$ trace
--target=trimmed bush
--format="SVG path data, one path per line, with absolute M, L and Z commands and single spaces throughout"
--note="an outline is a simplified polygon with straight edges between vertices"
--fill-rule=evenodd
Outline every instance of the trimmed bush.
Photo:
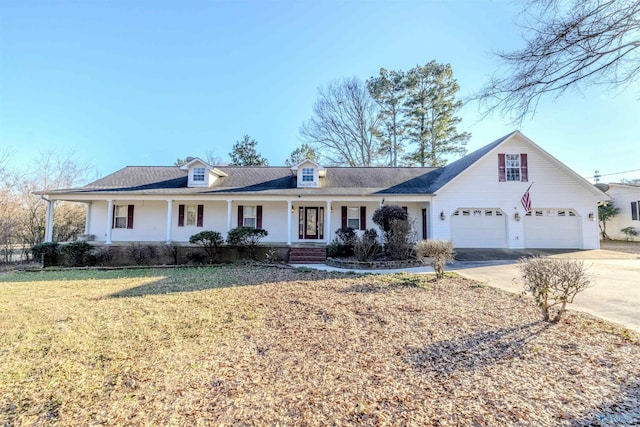
M 55 266 L 57 263 L 59 255 L 59 244 L 56 242 L 47 242 L 35 245 L 31 248 L 31 252 L 34 260 L 41 262 L 43 267 Z
M 217 254 L 218 248 L 224 244 L 223 236 L 219 232 L 210 230 L 206 230 L 193 235 L 189 239 L 189 243 L 198 245 L 202 247 L 206 252 L 209 257 L 209 262 L 213 263 L 215 258 Z
M 61 246 L 60 252 L 66 256 L 66 261 L 67 265 L 74 267 L 87 266 L 89 263 L 90 254 L 93 248 L 92 246 L 85 241 L 75 241 Z
M 439 280 L 444 277 L 446 263 L 454 259 L 455 253 L 451 242 L 442 240 L 423 240 L 416 243 L 414 247 L 416 258 L 426 265 L 433 267 L 436 275 L 436 279 Z
M 237 246 L 244 251 L 245 249 L 248 253 L 252 260 L 257 260 L 256 251 L 257 246 L 262 239 L 268 235 L 267 230 L 250 227 L 243 226 L 237 227 L 229 231 L 227 237 L 227 243 L 230 245 Z
M 406 221 L 408 220 L 408 214 L 402 207 L 395 205 L 386 205 L 377 209 L 374 213 L 372 217 L 373 222 L 378 225 L 382 229 L 385 242 L 388 242 L 392 231 L 392 223 L 397 220 Z
M 354 255 L 354 245 L 357 239 L 357 235 L 354 229 L 350 227 L 344 227 L 335 231 L 336 236 L 328 246 L 327 251 L 327 255 L 330 257 L 348 257 Z
M 582 261 L 577 260 L 537 257 L 526 259 L 520 259 L 519 266 L 524 284 L 524 291 L 532 294 L 542 314 L 545 321 L 558 322 L 565 311 L 567 303 L 572 303 L 575 296 L 589 287 L 592 279 Z M 550 313 L 551 308 L 560 306 L 553 320 Z

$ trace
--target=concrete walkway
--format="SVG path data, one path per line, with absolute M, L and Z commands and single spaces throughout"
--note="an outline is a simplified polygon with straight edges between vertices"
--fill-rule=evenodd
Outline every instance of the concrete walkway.
M 603 250 L 567 252 L 551 256 L 583 260 L 594 277 L 594 282 L 590 288 L 576 296 L 574 303 L 568 308 L 585 311 L 601 318 L 615 322 L 640 332 L 640 255 Z M 447 271 L 454 271 L 463 276 L 510 292 L 519 293 L 523 290 L 516 260 L 483 260 L 481 261 L 457 261 L 447 267 Z M 355 271 L 359 273 L 380 274 L 390 274 L 403 272 L 420 274 L 433 272 L 433 268 L 423 267 L 389 270 L 349 270 L 332 267 L 321 264 L 307 264 L 306 267 L 329 271 Z

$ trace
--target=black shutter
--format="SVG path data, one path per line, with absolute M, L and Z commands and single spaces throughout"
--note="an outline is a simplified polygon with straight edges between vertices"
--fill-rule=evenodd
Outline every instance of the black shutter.
M 262 206 L 260 205 L 258 205 L 256 209 L 256 227 L 257 229 L 261 229 L 262 227 Z
M 347 228 L 347 206 L 342 206 L 341 209 L 341 227 L 343 228 Z
M 180 204 L 179 206 L 178 213 L 178 227 L 182 227 L 184 226 L 185 206 L 184 204 Z
M 201 205 L 197 205 L 197 227 L 202 227 L 203 225 L 204 206 L 200 204 Z
M 425 241 L 427 238 L 427 210 L 428 209 L 424 208 L 422 210 L 422 237 Z
M 632 220 L 638 220 L 638 202 L 631 202 L 631 212 Z
M 366 208 L 365 206 L 361 206 L 360 209 L 360 230 L 366 230 Z
M 241 205 L 238 206 L 237 217 L 237 226 L 239 227 L 243 226 L 243 206 Z
M 127 225 L 128 230 L 129 229 L 133 229 L 134 219 L 134 205 L 128 205 Z

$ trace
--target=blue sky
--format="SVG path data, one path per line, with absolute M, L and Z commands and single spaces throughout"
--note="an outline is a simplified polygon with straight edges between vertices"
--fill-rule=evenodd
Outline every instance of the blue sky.
M 517 2 L 498 1 L 179 1 L 4 1 L 0 2 L 0 148 L 11 147 L 13 163 L 28 162 L 38 151 L 52 149 L 63 152 L 74 149 L 78 160 L 90 161 L 102 176 L 127 165 L 171 165 L 177 157 L 202 156 L 211 151 L 226 160 L 233 144 L 246 133 L 258 141 L 258 149 L 273 165 L 282 165 L 291 151 L 300 145 L 299 126 L 310 117 L 318 87 L 336 78 L 356 76 L 364 80 L 377 74 L 380 68 L 405 70 L 432 60 L 451 64 L 463 98 L 478 91 L 499 65 L 492 51 L 514 49 L 522 44 L 514 19 L 521 8 Z M 605 176 L 603 182 L 640 177 L 640 90 L 637 86 L 607 93 L 601 86 L 568 93 L 558 99 L 543 99 L 535 116 L 518 126 L 524 134 L 581 175 L 590 177 L 597 168 L 603 174 L 635 170 L 629 174 Z M 497 116 L 482 120 L 476 104 L 468 104 L 458 113 L 463 120 L 459 129 L 473 134 L 467 148 L 472 151 L 515 129 L 508 121 Z

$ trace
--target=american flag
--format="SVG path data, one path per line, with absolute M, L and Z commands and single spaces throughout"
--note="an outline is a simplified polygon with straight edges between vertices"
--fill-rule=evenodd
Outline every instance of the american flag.
M 524 208 L 526 213 L 530 212 L 531 210 L 531 199 L 529 191 L 531 187 L 532 183 L 521 198 L 521 203 Z

